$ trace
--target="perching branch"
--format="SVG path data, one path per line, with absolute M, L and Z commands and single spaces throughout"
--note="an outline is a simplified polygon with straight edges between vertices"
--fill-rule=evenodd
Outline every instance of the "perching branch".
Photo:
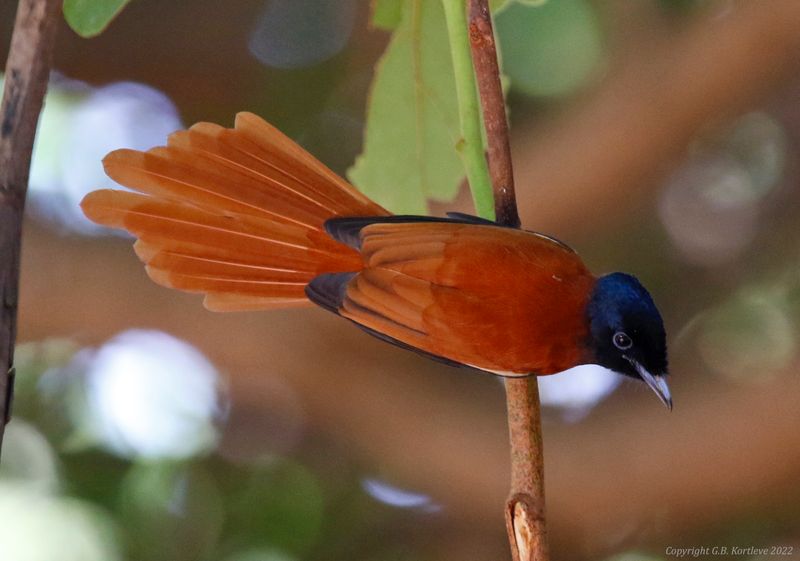
M 49 76 L 61 0 L 20 0 L 18 7 L 5 73 L 5 84 L 0 113 L 0 296 L 2 300 L 0 307 L 0 447 L 5 426 L 10 417 L 10 405 L 13 388 L 13 362 L 16 333 L 22 218 L 26 195 L 35 133 Z
M 465 0 L 443 0 L 454 65 L 463 143 L 461 151 L 477 212 L 487 218 L 492 218 L 480 205 L 488 195 L 485 158 L 475 95 L 475 80 L 480 96 L 488 148 L 488 169 L 491 180 L 496 220 L 502 224 L 515 227 L 520 225 L 515 196 L 507 119 L 489 7 L 486 0 L 469 0 L 469 16 L 467 21 Z M 548 561 L 545 520 L 542 442 L 539 395 L 536 376 L 519 379 L 506 379 L 506 387 L 512 470 L 510 495 L 506 507 L 506 525 L 514 561 Z M 470 49 L 474 73 L 464 63 L 470 56 L 466 49 Z M 469 41 L 465 38 L 468 29 Z
M 549 557 L 546 528 L 543 463 L 543 447 L 538 382 L 535 376 L 524 378 L 508 378 L 505 382 L 511 454 L 511 489 L 506 505 L 506 525 L 513 556 L 516 561 L 547 561 Z
M 513 558 L 517 561 L 547 561 L 549 557 L 546 537 L 543 458 L 539 394 L 537 377 L 532 376 L 527 378 L 507 379 L 505 383 L 511 453 L 511 490 L 506 506 L 506 525 Z M 508 127 L 490 11 L 486 0 L 469 0 L 469 31 L 473 62 L 483 109 L 484 123 L 487 137 L 489 168 L 492 180 L 497 221 L 503 224 L 516 227 L 520 225 L 515 196 Z

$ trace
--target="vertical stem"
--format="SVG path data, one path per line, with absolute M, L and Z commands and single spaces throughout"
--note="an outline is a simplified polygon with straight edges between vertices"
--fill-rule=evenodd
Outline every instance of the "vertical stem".
M 517 561 L 547 561 L 549 557 L 546 536 L 542 437 L 538 383 L 535 376 L 524 378 L 507 378 L 505 383 L 511 452 L 511 488 L 506 507 L 506 525 L 513 558 Z M 469 33 L 474 67 L 483 108 L 484 124 L 487 136 L 489 167 L 492 180 L 497 221 L 505 225 L 518 227 L 520 223 L 515 198 L 510 147 L 504 97 L 502 90 L 494 34 L 487 0 L 469 0 Z
M 546 528 L 543 463 L 543 446 L 538 385 L 537 378 L 533 376 L 526 378 L 507 378 L 505 383 L 511 452 L 511 489 L 506 505 L 506 525 L 513 556 L 516 561 L 547 561 L 549 557 Z
M 5 426 L 10 416 L 10 405 L 13 388 L 12 371 L 16 333 L 22 218 L 28 182 L 30 163 L 37 123 L 48 81 L 61 0 L 20 0 L 18 6 L 5 74 L 4 92 L 0 109 L 0 447 Z
M 481 112 L 475 84 L 475 77 L 472 66 L 470 51 L 470 44 L 467 28 L 466 6 L 463 0 L 442 0 L 447 24 L 458 102 L 461 136 L 457 149 L 462 158 L 477 214 L 488 219 L 495 219 L 492 187 L 483 146 L 481 127 Z
M 488 162 L 494 194 L 494 201 L 498 223 L 516 227 L 520 226 L 515 194 L 509 135 L 504 96 L 501 83 L 499 66 L 491 18 L 487 1 L 481 0 L 469 0 L 469 36 L 475 73 L 483 109 L 483 116 L 487 139 Z

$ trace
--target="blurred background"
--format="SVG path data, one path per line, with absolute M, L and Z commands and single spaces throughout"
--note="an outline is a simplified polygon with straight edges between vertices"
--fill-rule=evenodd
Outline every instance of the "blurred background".
M 168 132 L 202 119 L 231 126 L 235 112 L 250 109 L 278 126 L 342 175 L 361 150 L 370 82 L 391 34 L 370 26 L 370 2 L 351 0 L 134 0 L 102 36 L 85 41 L 63 26 L 33 165 L 24 244 L 15 415 L 7 430 L 0 475 L 0 541 L 3 560 L 117 561 L 482 560 L 510 558 L 502 515 L 510 478 L 503 389 L 499 379 L 441 366 L 373 339 L 320 310 L 215 315 L 203 309 L 200 297 L 164 290 L 148 280 L 125 237 L 91 227 L 76 207 L 85 192 L 108 185 L 99 161 L 111 148 L 162 145 Z M 542 379 L 547 507 L 554 560 L 657 560 L 674 558 L 667 547 L 789 547 L 800 560 L 800 274 L 798 156 L 800 125 L 800 3 L 793 0 L 753 2 L 686 0 L 540 0 L 510 3 L 495 17 L 507 73 L 518 196 L 524 225 L 570 242 L 595 272 L 622 270 L 639 275 L 658 303 L 668 326 L 675 411 L 668 414 L 646 387 L 591 368 Z M 0 58 L 5 60 L 16 2 L 0 2 Z M 433 202 L 429 211 L 472 210 L 464 187 L 453 202 Z

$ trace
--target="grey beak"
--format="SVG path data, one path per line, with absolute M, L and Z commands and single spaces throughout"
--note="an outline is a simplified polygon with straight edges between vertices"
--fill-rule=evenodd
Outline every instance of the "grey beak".
M 628 359 L 635 368 L 641 378 L 656 394 L 662 403 L 671 411 L 673 407 L 673 404 L 671 394 L 665 378 L 663 375 L 654 375 L 650 373 L 640 364 L 636 360 Z

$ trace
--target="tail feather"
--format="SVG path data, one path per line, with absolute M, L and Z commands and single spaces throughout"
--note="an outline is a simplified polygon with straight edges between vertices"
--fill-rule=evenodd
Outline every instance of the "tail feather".
M 264 217 L 280 222 L 313 228 L 325 220 L 326 211 L 309 203 L 292 201 L 285 190 L 274 189 L 274 184 L 257 184 L 235 174 L 208 166 L 203 158 L 171 148 L 157 148 L 144 153 L 126 149 L 114 151 L 104 159 L 105 172 L 119 184 L 152 196 L 188 203 L 201 208 L 238 214 Z
M 163 270 L 147 265 L 146 269 L 150 278 L 160 285 L 190 292 L 220 292 L 248 296 L 278 298 L 300 298 L 304 293 L 304 288 L 307 282 L 286 282 L 240 279 L 221 278 L 210 275 L 192 275 L 172 270 Z
M 171 148 L 185 149 L 215 165 L 227 173 L 233 172 L 253 178 L 267 188 L 271 187 L 278 192 L 284 191 L 301 199 L 315 207 L 327 209 L 328 214 L 352 208 L 354 199 L 345 192 L 344 196 L 327 193 L 325 189 L 315 188 L 314 181 L 319 181 L 319 177 L 293 168 L 306 165 L 302 162 L 277 158 L 270 159 L 263 149 L 244 138 L 235 130 L 212 128 L 196 125 L 190 129 L 173 134 L 168 141 Z
M 115 190 L 102 190 L 88 194 L 83 203 L 86 214 L 95 221 L 112 227 L 123 228 L 145 241 L 168 244 L 174 241 L 220 249 L 233 248 L 245 255 L 255 256 L 271 254 L 290 261 L 313 261 L 315 253 L 320 259 L 325 256 L 327 248 L 316 247 L 310 243 L 306 230 L 271 221 L 248 216 L 232 216 L 212 213 L 205 210 L 172 201 Z
M 204 301 L 204 305 L 208 310 L 218 312 L 246 311 L 267 310 L 301 307 L 308 307 L 311 303 L 305 295 L 296 298 L 280 297 L 256 297 L 237 294 L 212 292 L 207 292 Z
M 180 271 L 187 275 L 214 276 L 221 278 L 235 280 L 269 281 L 284 282 L 308 282 L 308 272 L 288 269 L 279 267 L 239 263 L 230 261 L 196 255 L 190 255 L 161 250 L 145 262 L 152 268 L 168 271 Z
M 268 210 L 255 204 L 252 209 L 258 214 L 269 213 L 285 217 L 280 211 L 291 213 L 303 209 L 309 217 L 313 217 L 312 221 L 304 221 L 309 227 L 317 227 L 320 220 L 325 220 L 337 211 L 347 211 L 347 206 L 338 204 L 323 194 L 318 195 L 311 189 L 300 183 L 293 177 L 274 170 L 268 175 L 256 169 L 260 162 L 253 162 L 251 168 L 219 154 L 227 147 L 219 142 L 209 148 L 218 152 L 176 145 L 172 136 L 168 147 L 151 150 L 150 153 L 157 153 L 175 163 L 179 163 L 205 176 L 206 180 L 213 177 L 215 185 L 219 185 L 220 178 L 229 180 L 235 178 L 237 190 L 233 193 L 234 197 L 248 196 L 254 198 L 253 203 L 261 203 L 267 197 L 271 201 Z M 189 137 L 196 136 L 187 131 Z
M 369 216 L 390 214 L 337 175 L 270 124 L 252 113 L 242 112 L 236 116 L 235 130 L 257 147 L 262 147 L 261 160 L 266 163 L 272 162 L 276 167 L 281 167 L 287 171 L 295 171 L 299 176 L 308 178 L 310 184 L 332 197 L 342 199 L 349 205 L 353 202 L 358 204 L 347 207 L 351 210 L 364 210 L 369 212 L 360 215 Z M 232 133 L 225 133 L 230 138 Z
M 238 114 L 234 130 L 203 122 L 169 137 L 168 146 L 145 151 L 117 150 L 103 160 L 108 174 L 117 182 L 142 194 L 111 190 L 96 191 L 87 195 L 81 205 L 89 219 L 107 226 L 126 229 L 139 238 L 134 247 L 152 279 L 162 285 L 186 291 L 206 293 L 205 307 L 220 311 L 267 309 L 307 305 L 304 286 L 321 273 L 357 271 L 364 265 L 358 252 L 331 239 L 322 229 L 326 220 L 336 216 L 389 215 L 387 211 L 375 204 L 278 131 L 253 114 Z
M 237 116 L 235 129 L 228 129 L 207 123 L 199 123 L 188 130 L 174 133 L 168 141 L 169 147 L 184 148 L 215 163 L 228 174 L 232 168 L 254 178 L 265 188 L 273 187 L 273 191 L 291 194 L 297 206 L 311 201 L 312 208 L 324 207 L 325 211 L 316 227 L 333 216 L 380 216 L 390 214 L 370 200 L 269 124 L 252 114 L 241 113 Z

